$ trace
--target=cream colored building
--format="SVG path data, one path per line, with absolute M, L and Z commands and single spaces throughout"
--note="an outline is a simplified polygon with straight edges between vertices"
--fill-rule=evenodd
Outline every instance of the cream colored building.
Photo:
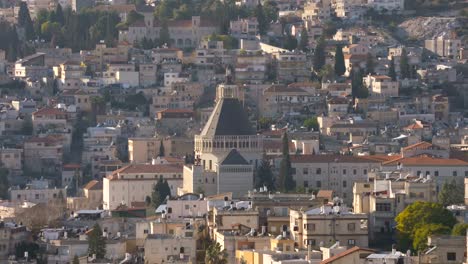
M 421 253 L 419 264 L 437 264 L 462 263 L 465 261 L 467 253 L 466 242 L 466 236 L 460 236 L 438 235 L 433 235 L 428 237 L 428 243 L 427 241 L 428 249 L 427 249 Z
M 459 53 L 461 48 L 463 48 L 462 42 L 461 39 L 456 38 L 451 36 L 441 36 L 433 39 L 425 40 L 425 48 L 432 52 L 433 52 L 442 57 L 449 57 L 456 58 Z
M 113 172 L 103 179 L 103 208 L 106 210 L 112 210 L 118 207 L 119 205 L 124 204 L 130 207 L 133 202 L 145 202 L 147 196 L 151 197 L 151 194 L 154 186 L 160 178 L 167 180 L 171 190 L 171 195 L 175 195 L 178 188 L 182 187 L 182 166 L 178 165 L 154 164 L 133 164 L 121 168 Z
M 46 137 L 37 137 L 31 138 L 24 142 L 24 167 L 32 171 L 41 172 L 50 172 L 54 173 L 59 171 L 62 167 L 63 153 L 63 147 L 61 143 L 53 137 L 50 136 Z
M 83 188 L 83 196 L 79 197 L 67 197 L 67 208 L 74 211 L 83 210 L 93 210 L 98 208 L 102 208 L 103 202 L 103 181 L 92 180 L 86 184 Z
M 329 0 L 310 0 L 312 1 L 308 1 L 308 3 L 304 5 L 304 11 L 302 14 L 302 18 L 303 20 L 307 20 L 324 21 L 330 19 L 331 15 L 331 1 Z
M 368 214 L 351 213 L 343 204 L 334 203 L 336 205 L 324 205 L 320 207 L 304 210 L 290 210 L 290 231 L 293 238 L 299 248 L 307 248 L 309 245 L 316 249 L 319 245 L 330 245 L 339 241 L 341 245 L 367 247 L 369 239 L 368 226 Z
M 178 237 L 173 235 L 161 234 L 151 234 L 147 236 L 144 245 L 145 253 L 145 264 L 162 263 L 196 263 L 196 240 L 191 237 Z
M 19 171 L 22 170 L 22 166 L 23 160 L 22 155 L 23 157 L 23 150 L 21 149 L 4 148 L 0 149 L 0 164 L 5 168 L 9 170 L 15 171 Z
M 385 76 L 370 75 L 363 78 L 364 84 L 367 88 L 368 89 L 371 96 L 376 97 L 395 97 L 399 95 L 399 82 L 397 81 L 392 81 L 391 77 Z

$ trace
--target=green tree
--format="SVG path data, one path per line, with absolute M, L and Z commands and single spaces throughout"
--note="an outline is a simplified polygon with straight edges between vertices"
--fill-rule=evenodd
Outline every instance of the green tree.
M 308 51 L 309 39 L 308 33 L 306 28 L 304 25 L 302 28 L 300 41 L 298 47 L 301 50 L 305 52 L 307 52 Z
M 34 38 L 34 27 L 29 11 L 27 4 L 25 1 L 21 1 L 20 4 L 18 14 L 18 26 L 22 27 L 25 29 L 25 33 L 26 39 L 30 40 Z
M 162 138 L 160 141 L 159 151 L 159 155 L 157 156 L 161 157 L 164 157 L 165 155 L 165 150 Z
M 32 135 L 33 131 L 33 125 L 32 120 L 30 115 L 26 115 L 23 120 L 22 129 L 22 131 L 21 131 L 23 135 Z
M 272 170 L 270 163 L 270 161 L 267 157 L 265 153 L 264 155 L 260 165 L 256 170 L 255 177 L 255 187 L 258 188 L 265 186 L 270 190 L 274 190 L 274 178 Z
M 342 48 L 340 45 L 337 45 L 335 55 L 335 60 L 334 69 L 337 76 L 342 76 L 346 71 L 345 63 Z
M 75 255 L 73 259 L 73 260 L 72 264 L 80 264 L 79 261 L 79 259 L 77 255 Z
M 167 179 L 165 179 L 162 186 L 162 191 L 161 193 L 163 202 L 165 199 L 166 201 L 166 198 L 171 196 L 171 190 L 169 185 Z
M 207 264 L 227 264 L 228 262 L 227 255 L 228 257 L 228 255 L 225 249 L 223 251 L 220 244 L 216 242 L 217 243 L 211 243 L 209 247 L 206 249 L 205 262 Z
M 375 65 L 373 57 L 374 56 L 370 53 L 369 52 L 366 56 L 366 70 L 365 74 L 367 75 L 370 74 L 374 74 L 375 70 Z
M 452 228 L 451 235 L 454 236 L 466 236 L 468 227 L 468 223 L 458 223 Z
M 270 118 L 264 117 L 260 117 L 258 121 L 259 130 L 260 129 L 269 129 L 269 127 L 270 127 L 272 123 L 273 125 L 273 120 Z
M 450 183 L 446 181 L 443 185 L 438 195 L 438 199 L 441 204 L 445 206 L 460 204 L 464 204 L 464 192 L 463 185 L 457 183 L 457 182 L 454 178 Z
M 282 159 L 280 165 L 279 177 L 278 184 L 278 189 L 281 191 L 286 192 L 291 191 L 295 189 L 295 183 L 292 174 L 292 170 L 289 151 L 289 141 L 288 136 L 286 131 L 283 135 L 282 140 Z
M 392 81 L 396 81 L 397 79 L 397 77 L 395 67 L 394 57 L 392 57 L 390 61 L 388 74 L 389 76 L 392 80 Z
M 169 28 L 168 27 L 167 20 L 163 19 L 161 22 L 161 29 L 159 33 L 159 39 L 161 47 L 162 45 L 166 44 L 169 46 L 171 45 L 170 40 Z
M 320 72 L 320 71 L 325 64 L 326 60 L 326 56 L 325 51 L 326 44 L 324 39 L 322 36 L 318 41 L 314 51 L 313 57 L 312 59 L 313 69 L 316 73 Z
M 353 98 L 367 98 L 369 94 L 368 93 L 368 89 L 364 86 L 363 81 L 363 76 L 361 68 L 357 68 L 352 70 L 352 92 Z
M 295 37 L 288 33 L 285 38 L 283 48 L 287 49 L 288 50 L 293 50 L 297 48 L 298 42 L 297 44 L 297 39 Z
M 60 4 L 58 4 L 55 10 L 55 21 L 53 22 L 56 22 L 60 24 L 62 27 L 65 23 L 65 19 L 62 7 Z
M 158 183 L 154 184 L 153 189 L 151 196 L 151 202 L 154 207 L 155 208 L 159 207 L 160 203 L 161 205 L 163 201 L 161 198 L 162 194 L 161 196 L 163 181 L 161 177 L 157 182 Z
M 264 12 L 263 7 L 260 1 L 259 1 L 255 9 L 254 13 L 259 25 L 259 31 L 261 35 L 267 34 L 266 33 L 268 29 L 269 22 L 266 17 Z
M 93 227 L 91 231 L 88 236 L 88 254 L 91 255 L 95 255 L 97 259 L 101 259 L 105 257 L 106 251 L 106 240 L 104 236 L 103 238 L 103 233 L 99 224 L 96 223 Z
M 446 234 L 444 235 L 450 234 L 450 227 L 440 224 L 434 224 L 430 223 L 432 224 L 427 224 L 422 226 L 417 229 L 416 229 L 413 242 L 413 249 L 420 251 L 424 250 L 428 247 L 427 242 L 427 238 L 432 235 L 439 235 Z
M 317 117 L 311 117 L 304 120 L 303 125 L 305 127 L 309 130 L 318 131 L 319 129 L 319 125 L 317 119 Z
M 446 226 L 450 229 L 456 224 L 456 220 L 452 213 L 446 209 L 440 204 L 436 203 L 417 201 L 404 209 L 395 219 L 397 224 L 396 228 L 398 232 L 399 246 L 403 249 L 409 248 L 413 245 L 417 245 L 424 239 L 424 234 L 423 230 L 417 230 L 429 224 Z M 418 231 L 418 243 L 414 243 L 417 231 Z M 436 230 L 431 226 L 431 230 Z
M 0 167 L 0 198 L 3 199 L 8 199 L 9 180 L 8 176 L 9 174 L 9 173 L 8 169 Z
M 408 57 L 407 53 L 405 49 L 402 49 L 400 61 L 400 74 L 402 78 L 403 79 L 410 78 L 411 76 L 411 68 L 409 64 Z
M 132 10 L 128 13 L 126 23 L 128 25 L 130 25 L 138 21 L 144 20 L 144 16 L 143 15 L 139 13 L 134 10 Z

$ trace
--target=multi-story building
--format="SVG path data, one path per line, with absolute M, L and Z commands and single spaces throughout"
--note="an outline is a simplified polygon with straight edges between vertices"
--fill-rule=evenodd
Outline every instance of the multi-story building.
M 337 202 L 333 205 L 324 205 L 320 207 L 303 210 L 290 210 L 290 229 L 291 235 L 299 248 L 306 248 L 310 246 L 317 249 L 320 245 L 331 245 L 339 241 L 340 245 L 368 247 L 368 214 L 353 213 L 345 206 Z
M 461 39 L 459 39 L 453 36 L 449 36 L 445 35 L 432 39 L 425 40 L 425 48 L 430 51 L 433 52 L 442 57 L 449 57 L 456 58 L 459 53 L 460 49 L 463 48 Z
M 399 95 L 399 81 L 393 81 L 390 77 L 386 76 L 376 75 L 369 75 L 363 78 L 364 85 L 366 86 L 369 91 L 370 95 L 374 97 L 395 97 Z
M 234 196 L 238 197 L 243 195 L 253 187 L 253 169 L 260 164 L 263 140 L 262 136 L 256 134 L 240 101 L 238 98 L 243 98 L 240 88 L 236 85 L 229 84 L 229 79 L 227 84 L 222 84 L 217 87 L 216 101 L 216 105 L 208 121 L 200 134 L 195 136 L 195 164 L 184 166 L 184 181 L 183 192 L 203 192 L 208 195 L 229 192 L 233 192 Z
M 139 65 L 139 72 L 140 86 L 144 86 L 145 87 L 155 85 L 157 81 L 157 65 L 148 63 L 144 63 Z
M 323 21 L 328 20 L 331 16 L 331 1 L 329 0 L 312 0 L 310 1 L 304 5 L 304 11 L 302 15 L 302 19 L 304 20 L 308 20 Z
M 389 233 L 393 232 L 392 228 L 395 226 L 394 218 L 409 205 L 417 201 L 433 202 L 437 202 L 436 185 L 432 179 L 424 177 L 420 179 L 416 176 L 409 175 L 397 175 L 383 172 L 387 178 L 383 178 L 376 173 L 371 173 L 370 177 L 374 177 L 375 181 L 357 182 L 354 183 L 353 192 L 353 204 L 354 212 L 359 213 L 364 213 L 369 214 L 369 222 L 370 237 L 375 238 L 378 234 L 385 233 Z
M 151 234 L 146 237 L 144 245 L 145 251 L 144 255 L 146 263 L 163 263 L 167 262 L 172 263 L 195 263 L 196 259 L 196 254 L 197 250 L 196 245 L 196 239 L 192 237 L 181 237 L 173 235 L 167 234 Z
M 279 82 L 283 83 L 302 82 L 307 82 L 310 78 L 310 68 L 307 61 L 306 54 L 299 52 L 274 52 L 273 55 L 277 68 L 277 77 Z
M 69 89 L 78 89 L 82 87 L 82 83 L 81 79 L 84 75 L 84 67 L 78 62 L 72 61 L 68 61 L 63 63 L 58 66 L 53 67 L 54 76 L 58 82 L 58 86 L 60 90 Z
M 68 115 L 66 110 L 61 108 L 48 107 L 44 107 L 32 113 L 32 120 L 33 128 L 34 132 L 38 133 L 42 131 L 46 131 L 49 129 L 71 129 L 71 127 L 68 123 Z
M 63 151 L 62 153 L 63 146 L 57 139 L 51 136 L 45 137 L 34 137 L 29 139 L 24 142 L 24 163 L 25 169 L 35 172 L 48 173 L 55 173 L 61 170 L 62 165 Z
M 83 188 L 83 192 L 82 196 L 76 197 L 67 197 L 67 208 L 71 210 L 77 211 L 82 210 L 93 210 L 97 208 L 102 208 L 103 202 L 103 181 L 92 180 L 86 184 Z
M 322 112 L 325 105 L 325 95 L 320 90 L 316 90 L 313 86 L 313 84 L 308 85 L 304 83 L 301 88 L 298 84 L 282 85 L 274 84 L 264 90 L 262 96 L 260 97 L 259 110 L 261 116 L 270 117 L 281 116 L 285 114 L 302 113 L 306 107 L 311 112 L 319 113 Z
M 237 56 L 237 59 L 235 67 L 235 74 L 236 82 L 241 83 L 258 84 L 263 83 L 266 77 L 267 65 L 270 61 L 266 55 L 261 54 L 259 55 L 241 55 Z
M 359 18 L 361 17 L 365 10 L 364 7 L 365 4 L 363 0 L 336 0 L 333 5 L 336 16 L 342 18 L 354 19 Z
M 367 0 L 367 4 L 369 8 L 372 8 L 379 11 L 398 12 L 400 12 L 404 10 L 404 0 L 383 0 L 385 1 L 379 0 Z
M 178 165 L 158 164 L 133 164 L 121 168 L 113 172 L 103 179 L 103 208 L 107 210 L 112 210 L 116 208 L 120 205 L 124 204 L 130 207 L 133 202 L 145 202 L 148 195 L 150 198 L 154 186 L 159 179 L 167 180 L 171 190 L 171 194 L 174 195 L 177 193 L 177 189 L 182 186 L 182 166 Z
M 259 24 L 256 17 L 252 17 L 252 18 L 243 19 L 239 19 L 234 21 L 230 21 L 230 35 L 236 38 L 243 39 L 250 39 L 255 37 L 259 32 Z
M 166 44 L 179 48 L 185 48 L 196 47 L 200 41 L 206 36 L 219 31 L 218 27 L 206 19 L 202 19 L 198 16 L 193 16 L 191 20 L 171 20 L 167 22 L 171 43 Z M 153 40 L 158 39 L 162 26 L 160 23 L 151 18 L 144 23 L 137 22 L 129 26 L 128 30 L 121 30 L 119 33 L 119 40 L 124 40 L 131 43 L 142 40 L 144 38 Z
M 61 188 L 51 187 L 46 183 L 42 181 L 36 181 L 29 184 L 24 189 L 13 187 L 9 190 L 10 200 L 15 203 L 19 202 L 20 203 L 25 202 L 40 203 L 49 204 L 47 203 L 60 202 L 58 201 L 65 202 L 66 200 L 66 188 Z
M 368 179 L 368 174 L 371 170 L 380 168 L 380 162 L 371 158 L 373 156 L 352 156 L 330 155 L 293 155 L 291 158 L 291 165 L 293 169 L 293 177 L 297 186 L 303 186 L 304 188 L 333 190 L 336 195 L 343 198 L 349 205 L 352 200 L 351 194 L 353 188 L 352 183 L 360 180 L 364 181 Z
M 23 150 L 21 149 L 9 148 L 3 148 L 1 149 L 0 150 L 0 161 L 1 167 L 5 168 L 13 172 L 21 172 L 23 163 Z
M 48 76 L 48 69 L 45 65 L 45 53 L 35 53 L 35 54 L 25 57 L 15 62 L 14 69 L 14 77 L 19 78 L 41 79 Z
M 1 247 L 0 254 L 0 260 L 7 262 L 8 257 L 15 254 L 17 245 L 23 242 L 28 242 L 32 240 L 31 233 L 27 230 L 26 226 L 21 225 L 11 222 L 5 222 L 1 221 L 0 224 L 0 249 Z

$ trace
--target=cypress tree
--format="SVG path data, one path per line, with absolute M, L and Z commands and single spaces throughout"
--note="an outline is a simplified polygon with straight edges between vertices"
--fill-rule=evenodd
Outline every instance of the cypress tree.
M 292 176 L 292 170 L 289 151 L 289 142 L 287 133 L 286 131 L 283 135 L 282 140 L 282 159 L 280 164 L 279 181 L 279 186 L 278 186 L 281 191 L 286 192 L 291 191 L 295 189 L 295 184 L 294 180 Z
M 154 207 L 155 208 L 157 208 L 161 203 L 162 205 L 163 200 L 161 199 L 163 190 L 163 184 L 164 184 L 162 179 L 161 177 L 153 187 L 153 190 L 151 196 L 151 202 Z
M 259 26 L 259 31 L 261 35 L 264 35 L 268 29 L 268 21 L 265 15 L 262 4 L 259 1 L 256 7 L 254 12 L 258 22 Z
M 259 188 L 265 186 L 270 190 L 274 190 L 274 179 L 273 174 L 270 163 L 265 153 L 264 152 L 263 158 L 260 165 L 256 171 L 255 176 L 255 188 Z
M 161 22 L 161 29 L 159 33 L 159 41 L 161 46 L 165 44 L 166 44 L 169 46 L 171 45 L 170 40 L 170 35 L 168 27 L 167 20 L 165 19 L 164 18 Z
M 162 138 L 160 141 L 159 153 L 159 157 L 164 157 L 165 155 L 165 149 Z
M 62 7 L 60 4 L 58 4 L 55 10 L 55 18 L 56 22 L 58 22 L 61 26 L 65 25 L 65 19 Z
M 334 68 L 336 75 L 341 76 L 346 72 L 344 57 L 343 53 L 342 48 L 339 44 L 336 48 L 335 59 L 335 63 Z
M 326 45 L 325 41 L 323 37 L 321 37 L 318 41 L 314 51 L 313 60 L 312 58 L 313 69 L 316 73 L 320 72 L 320 71 L 323 67 L 325 64 L 326 60 L 325 49 Z
M 305 52 L 308 51 L 308 47 L 309 39 L 307 30 L 304 25 L 302 28 L 301 35 L 301 37 L 298 48 L 303 51 Z
M 390 61 L 389 70 L 388 74 L 390 78 L 391 76 L 392 81 L 396 81 L 397 78 L 396 73 L 394 59 L 394 57 L 392 57 Z
M 374 69 L 375 67 L 373 57 L 371 53 L 368 53 L 366 57 L 366 75 L 369 74 L 374 74 Z
M 411 77 L 411 69 L 409 63 L 407 54 L 405 49 L 402 49 L 402 51 L 400 61 L 400 72 L 402 79 L 409 78 Z
M 29 10 L 26 2 L 22 1 L 21 2 L 19 7 L 18 20 L 18 26 L 24 28 L 25 32 L 25 36 L 27 40 L 33 39 L 34 37 L 34 26 L 32 20 L 30 16 Z

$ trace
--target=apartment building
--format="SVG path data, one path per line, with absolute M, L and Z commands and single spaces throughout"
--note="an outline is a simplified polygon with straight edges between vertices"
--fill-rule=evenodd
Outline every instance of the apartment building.
M 181 237 L 173 235 L 165 234 L 151 234 L 146 237 L 144 245 L 145 251 L 144 250 L 145 263 L 163 263 L 167 262 L 172 263 L 195 263 L 196 259 L 196 240 L 191 237 Z
M 393 81 L 389 76 L 381 75 L 369 75 L 363 78 L 364 86 L 368 89 L 371 96 L 374 97 L 395 97 L 399 95 L 399 81 Z
M 94 210 L 98 208 L 102 208 L 103 202 L 103 181 L 92 180 L 83 187 L 83 191 L 82 196 L 74 197 L 67 197 L 67 208 L 74 211 L 85 210 Z
M 32 55 L 27 56 L 15 62 L 14 67 L 13 75 L 17 78 L 24 78 L 24 79 L 28 78 L 37 80 L 42 78 L 48 76 L 48 67 L 45 66 L 45 53 L 36 53 Z
M 293 169 L 293 176 L 297 186 L 301 186 L 312 189 L 323 189 L 332 190 L 338 196 L 343 198 L 346 203 L 351 204 L 353 198 L 350 194 L 352 193 L 353 183 L 360 180 L 368 180 L 368 173 L 373 169 L 380 168 L 380 162 L 371 158 L 371 156 L 352 156 L 330 155 L 293 155 L 291 158 L 291 165 Z
M 425 40 L 425 48 L 430 51 L 438 55 L 438 56 L 445 57 L 456 58 L 458 55 L 461 49 L 463 48 L 461 39 L 459 39 L 453 36 L 449 35 L 444 35 L 431 39 Z
M 302 15 L 302 19 L 305 20 L 325 21 L 331 18 L 331 1 L 329 0 L 312 0 L 307 2 L 304 6 L 304 11 Z
M 305 82 L 309 80 L 310 74 L 310 67 L 306 57 L 306 53 L 296 52 L 275 52 L 271 55 L 273 55 L 277 68 L 277 78 L 280 83 Z
M 28 184 L 26 188 L 22 189 L 17 187 L 12 187 L 9 191 L 10 201 L 16 203 L 29 202 L 36 203 L 42 203 L 46 204 L 56 202 L 65 202 L 67 197 L 66 196 L 66 189 L 64 188 L 51 187 L 47 182 L 41 180 L 39 181 L 33 181 L 32 183 Z
M 24 151 L 24 164 L 25 168 L 34 172 L 49 173 L 55 173 L 61 170 L 62 165 L 63 145 L 55 137 L 49 136 L 44 137 L 34 137 L 29 139 L 24 142 L 23 153 Z
M 21 225 L 11 222 L 5 222 L 1 221 L 0 224 L 0 249 L 1 247 L 0 254 L 0 260 L 7 260 L 10 255 L 14 255 L 16 251 L 16 246 L 21 243 L 30 241 L 32 239 L 31 234 L 27 229 L 26 226 Z
M 243 39 L 249 39 L 253 38 L 257 35 L 259 34 L 259 24 L 256 17 L 252 17 L 254 18 L 240 19 L 234 21 L 230 21 L 230 35 L 236 38 Z
M 1 167 L 5 168 L 11 171 L 12 172 L 21 172 L 23 164 L 23 149 L 7 148 L 3 148 L 1 149 L 0 150 L 0 161 Z
M 262 84 L 266 77 L 266 73 L 269 61 L 269 57 L 264 54 L 260 54 L 258 55 L 241 55 L 237 56 L 236 60 L 235 69 L 235 74 L 236 82 L 240 83 L 255 84 Z
M 320 207 L 303 210 L 290 210 L 290 227 L 292 239 L 296 242 L 299 248 L 306 248 L 310 246 L 317 248 L 321 245 L 331 245 L 338 241 L 342 245 L 346 245 L 350 247 L 356 246 L 363 247 L 368 247 L 368 214 L 353 213 L 345 206 L 337 202 L 333 205 L 324 205 Z
M 47 131 L 49 129 L 71 129 L 71 125 L 68 124 L 68 114 L 66 110 L 61 108 L 49 107 L 44 107 L 32 113 L 32 117 L 33 131 L 36 133 L 43 131 Z
M 145 202 L 148 195 L 150 198 L 154 186 L 160 178 L 168 181 L 172 195 L 176 195 L 177 191 L 177 188 L 182 187 L 182 166 L 178 165 L 156 164 L 133 164 L 121 168 L 113 172 L 103 179 L 103 208 L 107 210 L 112 210 L 118 207 L 119 205 L 124 204 L 130 207 L 133 202 Z
M 54 76 L 58 82 L 59 90 L 72 89 L 77 89 L 81 88 L 83 84 L 81 79 L 84 75 L 85 69 L 80 62 L 74 61 L 67 61 L 57 66 L 53 66 Z

